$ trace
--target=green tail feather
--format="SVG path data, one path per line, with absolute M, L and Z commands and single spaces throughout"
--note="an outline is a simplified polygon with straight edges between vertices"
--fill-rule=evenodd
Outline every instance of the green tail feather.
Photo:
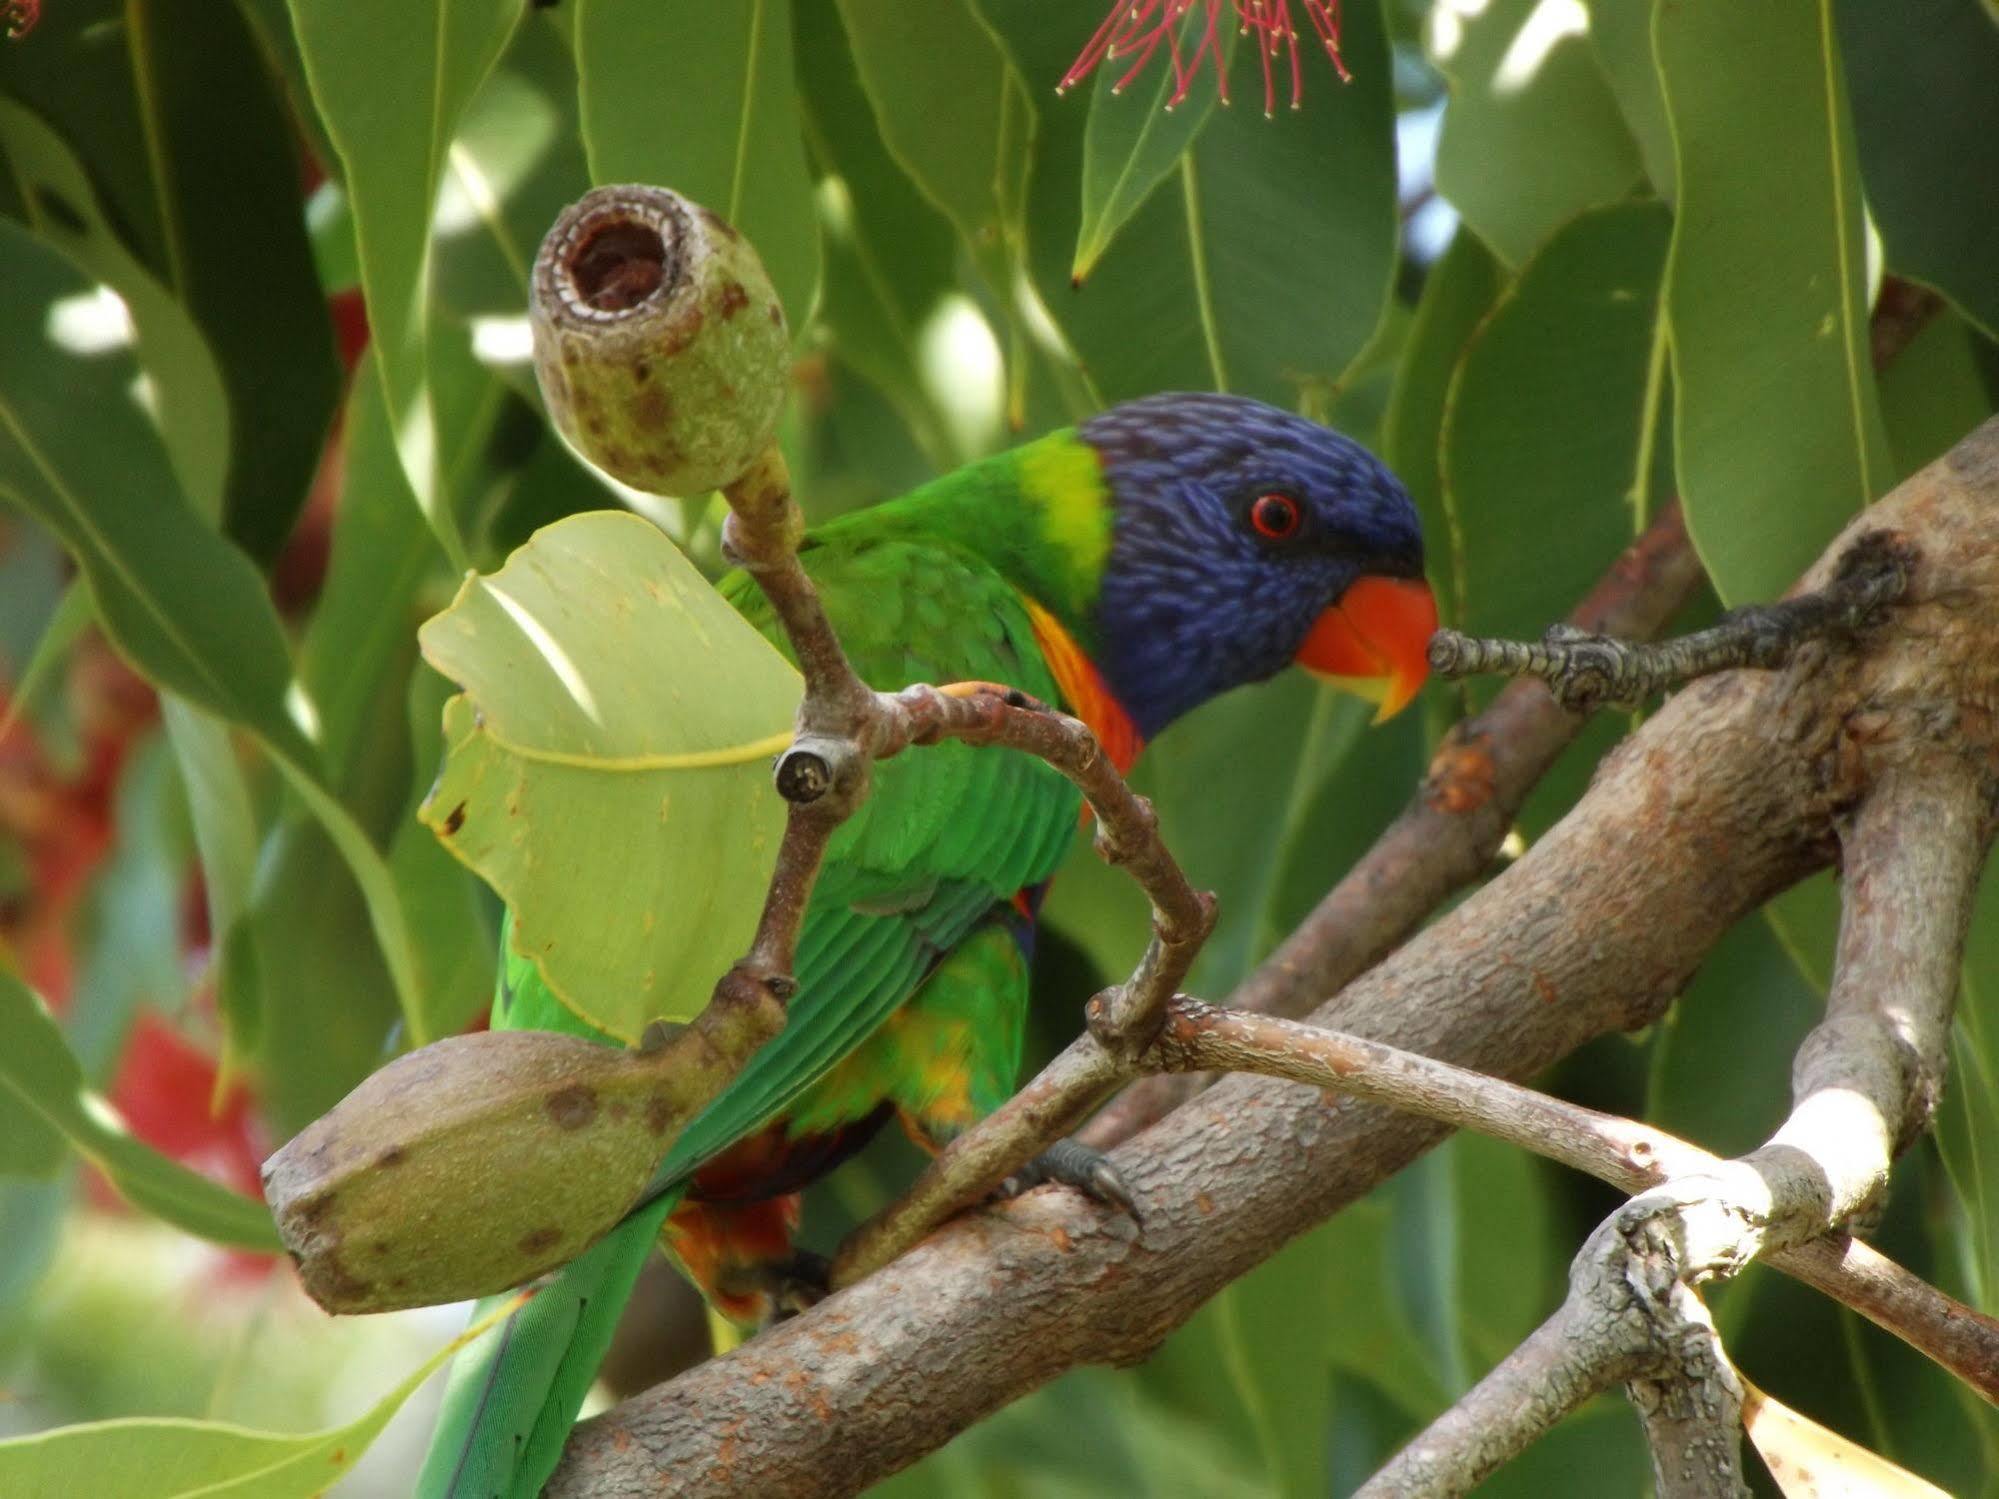
M 416 1499 L 534 1499 L 554 1469 L 643 1264 L 680 1193 L 674 1192 L 625 1222 L 564 1269 L 515 1314 L 455 1360 L 439 1418 L 415 1491 Z M 490 1311 L 503 1297 L 481 1302 L 478 1316 Z

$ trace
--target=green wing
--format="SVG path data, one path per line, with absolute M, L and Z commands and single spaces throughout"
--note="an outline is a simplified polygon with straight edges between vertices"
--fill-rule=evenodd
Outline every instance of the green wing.
M 796 975 L 801 982 L 784 1031 L 755 1056 L 718 1100 L 678 1138 L 655 1179 L 654 1190 L 666 1187 L 783 1111 L 879 1026 L 995 904 L 1051 877 L 1075 836 L 1080 794 L 1047 764 L 1017 753 L 948 744 L 911 751 L 876 766 L 873 796 L 834 837 L 801 934 Z M 950 549 L 898 540 L 845 537 L 806 549 L 803 558 L 858 673 L 883 691 L 923 681 L 996 680 L 1052 701 L 1058 693 L 1018 594 L 980 560 Z M 730 578 L 723 590 L 752 623 L 782 644 L 765 602 L 747 580 Z

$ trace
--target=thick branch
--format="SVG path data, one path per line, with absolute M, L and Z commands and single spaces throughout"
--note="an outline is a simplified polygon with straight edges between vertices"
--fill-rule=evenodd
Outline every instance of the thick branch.
M 1869 788 L 1842 836 L 1845 870 L 1840 944 L 1826 1018 L 1803 1041 L 1794 1067 L 1794 1111 L 1768 1144 L 1732 1163 L 1678 1168 L 1666 1181 L 1625 1205 L 1598 1230 L 1575 1264 L 1569 1298 L 1558 1318 L 1561 1368 L 1621 1369 L 1648 1351 L 1664 1370 L 1629 1379 L 1629 1389 L 1651 1440 L 1660 1494 L 1745 1495 L 1740 1466 L 1740 1389 L 1692 1286 L 1835 1230 L 1885 1188 L 1893 1157 L 1926 1125 L 1940 1084 L 1966 926 L 1992 829 L 1993 775 L 1961 746 L 1934 742 L 1941 703 L 1882 695 L 1874 704 L 1879 735 L 1863 738 L 1851 752 L 1868 761 Z M 1492 1440 L 1447 1412 L 1381 1474 L 1379 1493 L 1458 1492 L 1475 1482 Z M 1547 1346 L 1536 1344 L 1506 1361 L 1507 1380 L 1531 1385 Z M 1991 1399 L 1999 1378 L 1999 1354 L 1988 1350 L 1964 1376 Z M 1402 1479 L 1412 1475 L 1451 1474 L 1454 1486 L 1432 1489 Z M 1938 1336 L 1950 1323 L 1932 1310 L 1927 1335 Z

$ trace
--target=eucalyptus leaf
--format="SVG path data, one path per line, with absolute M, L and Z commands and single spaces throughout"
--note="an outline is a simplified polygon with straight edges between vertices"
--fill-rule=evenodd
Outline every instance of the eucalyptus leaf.
M 1450 83 L 1450 97 L 1437 150 L 1436 188 L 1507 264 L 1518 265 L 1553 231 L 1583 210 L 1627 195 L 1643 174 L 1641 159 L 1590 43 L 1589 15 L 1579 3 L 1559 5 L 1536 0 L 1495 0 L 1482 5 L 1438 5 L 1431 10 L 1426 39 L 1431 58 Z
M 1666 287 L 1675 379 L 1677 469 L 1689 531 L 1723 602 L 1732 605 L 1780 596 L 1858 509 L 1884 492 L 1895 477 L 1869 357 L 1861 179 L 1829 3 L 1746 7 L 1727 0 L 1683 0 L 1657 10 L 1654 37 L 1679 159 L 1679 201 Z
M 705 0 L 577 0 L 575 32 L 582 127 L 593 182 L 665 184 L 718 213 L 755 243 L 795 333 L 805 327 L 819 273 L 817 222 L 799 127 L 789 0 L 751 0 L 719 8 Z
M 1127 96 L 1118 84 L 1125 64 L 1108 58 L 1098 66 L 1084 136 L 1081 219 L 1071 273 L 1078 282 L 1087 276 L 1115 235 L 1160 182 L 1171 174 L 1208 120 L 1220 94 L 1200 79 L 1180 105 L 1168 108 L 1176 88 L 1176 69 L 1160 67 Z M 1206 6 L 1192 6 L 1181 20 L 1180 39 L 1191 47 L 1211 20 Z M 1224 69 L 1233 50 L 1236 28 L 1224 26 L 1222 58 L 1214 66 Z
M 299 204 L 300 158 L 284 96 L 242 11 L 210 0 L 149 0 L 124 7 L 123 22 L 164 238 L 164 279 L 195 319 L 214 354 L 228 395 L 231 438 L 223 514 L 226 533 L 259 560 L 275 558 L 306 501 L 340 389 L 333 336 Z
M 1005 53 L 966 0 L 935 0 L 913 7 L 894 0 L 837 0 L 861 81 L 887 147 L 919 189 L 946 214 L 973 248 L 995 247 L 1010 223 L 1005 182 L 1018 172 L 1027 136 L 1027 109 L 1009 75 Z
M 959 451 L 924 363 L 923 334 L 944 296 L 955 288 L 957 242 L 948 219 L 909 180 L 883 144 L 859 82 L 836 6 L 815 4 L 796 10 L 801 123 L 819 169 L 837 179 L 847 211 L 826 214 L 824 282 L 816 322 L 836 356 L 848 363 L 890 401 L 936 468 L 972 455 Z M 809 503 L 824 500 L 817 485 L 800 486 Z M 850 402 L 836 402 L 829 420 L 844 413 Z
M 428 382 L 430 226 L 451 142 L 462 113 L 495 62 L 523 12 L 518 0 L 407 0 L 400 4 L 358 6 L 347 0 L 290 0 L 295 31 L 319 114 L 340 155 L 360 253 L 361 272 L 379 371 L 408 483 L 448 555 L 463 566 L 466 552 L 437 470 L 436 423 Z
M 308 1499 L 343 1479 L 412 1394 L 455 1353 L 512 1314 L 525 1299 L 515 1298 L 444 1346 L 356 1420 L 344 1426 L 295 1436 L 259 1431 L 225 1423 L 177 1418 L 128 1418 L 59 1428 L 28 1437 L 0 1442 L 0 1490 L 19 1499 L 66 1499 L 82 1491 L 106 1495 L 143 1494 L 159 1499 Z
M 0 1106 L 8 1111 L 11 1136 L 17 1117 L 32 1121 L 28 1127 L 40 1140 L 59 1137 L 101 1170 L 117 1189 L 138 1208 L 214 1242 L 274 1253 L 280 1246 L 266 1207 L 192 1172 L 134 1138 L 109 1102 L 85 1084 L 82 1071 L 45 1006 L 24 984 L 0 968 Z M 9 1170 L 19 1166 L 10 1142 Z M 0 1492 L 19 1492 L 0 1481 Z
M 714 982 L 747 946 L 781 833 L 782 803 L 769 784 L 771 759 L 787 745 L 800 688 L 796 672 L 701 578 L 662 532 L 630 513 L 598 512 L 569 518 L 540 531 L 495 574 L 469 578 L 451 607 L 419 633 L 426 660 L 466 690 L 445 708 L 446 759 L 421 815 L 451 851 L 493 886 L 514 912 L 513 941 L 577 1015 L 629 1044 L 652 1019 L 686 1020 L 703 1008 Z
M 1634 203 L 1588 211 L 1555 233 L 1524 267 L 1469 343 L 1450 388 L 1442 444 L 1444 499 L 1463 573 L 1458 627 L 1474 634 L 1531 636 L 1568 610 L 1640 525 L 1649 508 L 1652 458 L 1662 418 L 1665 339 L 1658 299 L 1671 219 L 1657 203 Z
M 1066 225 L 1075 221 L 1087 128 L 1074 98 L 1044 108 L 1030 187 L 1030 265 L 1043 301 L 1077 353 L 1100 401 L 1113 401 L 1165 389 L 1226 389 L 1296 407 L 1307 389 L 1337 382 L 1371 342 L 1390 294 L 1396 238 L 1393 120 L 1387 49 L 1378 5 L 1361 2 L 1346 10 L 1342 44 L 1356 81 L 1269 120 L 1253 109 L 1218 110 L 1165 184 L 1148 197 L 1080 286 L 1073 286 Z M 1234 59 L 1239 87 L 1252 86 L 1253 47 Z
M 323 782 L 316 750 L 293 709 L 310 701 L 296 692 L 290 653 L 259 576 L 243 554 L 204 525 L 186 505 L 162 444 L 132 395 L 133 362 L 122 348 L 103 349 L 68 333 L 64 310 L 89 304 L 95 288 L 61 257 L 12 222 L 0 221 L 0 260 L 11 295 L 0 301 L 0 490 L 26 506 L 68 543 L 87 579 L 99 621 L 113 640 L 155 683 L 253 732 L 339 848 L 366 894 L 372 921 L 414 1032 L 426 1040 L 411 939 L 386 862 L 349 811 Z M 88 425 L 72 419 L 78 409 L 92 413 Z
M 1977 0 L 1838 0 L 1834 3 L 1869 213 L 1882 237 L 1890 268 L 1938 287 L 1990 338 L 1999 338 L 1999 183 L 1999 21 Z

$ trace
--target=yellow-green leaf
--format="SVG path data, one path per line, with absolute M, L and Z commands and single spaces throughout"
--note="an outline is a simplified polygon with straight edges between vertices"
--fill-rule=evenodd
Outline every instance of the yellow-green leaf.
M 514 944 L 533 960 L 558 996 L 592 1025 L 632 1042 L 653 1017 L 684 1021 L 703 1007 L 715 978 L 747 947 L 781 832 L 783 804 L 770 786 L 770 761 L 788 742 L 800 688 L 795 670 L 712 589 L 661 532 L 629 512 L 599 512 L 567 518 L 536 533 L 496 574 L 470 577 L 453 604 L 419 632 L 426 659 L 466 690 L 445 709 L 446 762 L 421 815 L 451 850 L 493 886 L 514 911 Z
M 225 1423 L 174 1418 L 129 1418 L 63 1427 L 29 1437 L 0 1443 L 0 1491 L 15 1499 L 68 1499 L 74 1495 L 146 1495 L 160 1499 L 298 1499 L 321 1494 L 345 1477 L 410 1395 L 452 1355 L 518 1309 L 527 1296 L 516 1297 L 438 1351 L 357 1420 L 345 1426 L 298 1435 L 264 1432 Z
M 1816 1423 L 1768 1396 L 1745 1379 L 1744 1427 L 1785 1499 L 1947 1499 L 1945 1491 L 1856 1443 Z

